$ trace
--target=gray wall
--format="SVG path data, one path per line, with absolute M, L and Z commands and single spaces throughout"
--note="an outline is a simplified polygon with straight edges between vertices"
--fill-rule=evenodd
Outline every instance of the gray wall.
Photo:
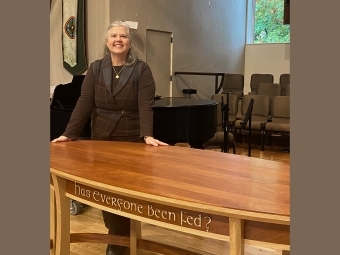
M 138 22 L 138 27 L 135 33 L 133 46 L 144 60 L 146 60 L 146 29 L 151 29 L 165 31 L 173 33 L 173 48 L 172 71 L 221 72 L 244 73 L 244 67 L 246 34 L 246 0 L 174 0 L 170 1 L 162 0 L 145 0 L 141 1 L 121 0 L 110 0 L 109 15 L 110 21 L 118 20 Z M 173 85 L 173 96 L 184 96 L 181 92 L 182 88 L 190 87 L 198 90 L 198 94 L 192 97 L 201 98 L 209 98 L 214 93 L 215 83 L 215 78 L 212 76 L 192 76 L 182 75 L 180 76 L 173 76 L 172 87 Z

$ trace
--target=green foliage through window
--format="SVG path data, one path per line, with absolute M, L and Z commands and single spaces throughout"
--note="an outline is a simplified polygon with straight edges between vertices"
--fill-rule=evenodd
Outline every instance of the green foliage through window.
M 284 0 L 255 0 L 255 13 L 254 36 L 254 43 L 290 43 L 290 25 L 283 25 L 284 7 Z

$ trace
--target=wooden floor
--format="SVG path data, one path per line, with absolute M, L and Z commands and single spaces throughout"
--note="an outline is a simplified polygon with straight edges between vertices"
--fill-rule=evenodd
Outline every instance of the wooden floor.
M 229 255 L 229 243 L 225 242 L 174 231 L 147 224 L 142 223 L 142 238 L 179 247 L 199 253 L 203 255 Z M 107 233 L 103 223 L 101 211 L 91 207 L 85 206 L 84 210 L 81 214 L 75 215 L 71 215 L 71 232 L 82 232 L 103 233 Z M 251 146 L 251 156 L 253 157 L 282 162 L 290 163 L 290 154 L 287 146 L 287 141 L 278 140 L 273 140 L 272 146 L 266 146 L 265 151 L 260 151 L 260 145 L 255 143 Z M 71 246 L 71 255 L 105 255 L 106 244 L 73 243 Z M 245 255 L 277 255 L 282 254 L 282 251 L 273 250 L 259 247 L 245 246 Z M 245 142 L 236 146 L 236 154 L 247 156 L 248 154 L 248 145 L 246 141 Z M 156 253 L 154 253 L 144 251 L 142 255 L 151 255 Z M 217 149 L 212 149 L 218 153 L 222 153 Z M 179 144 L 179 146 L 187 146 L 187 144 Z

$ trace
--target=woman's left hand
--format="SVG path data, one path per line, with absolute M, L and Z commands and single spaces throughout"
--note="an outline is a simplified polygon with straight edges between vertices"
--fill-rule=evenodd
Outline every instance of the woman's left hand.
M 165 146 L 169 144 L 160 141 L 151 136 L 148 136 L 144 138 L 146 144 L 152 145 L 155 146 L 161 145 L 165 145 Z

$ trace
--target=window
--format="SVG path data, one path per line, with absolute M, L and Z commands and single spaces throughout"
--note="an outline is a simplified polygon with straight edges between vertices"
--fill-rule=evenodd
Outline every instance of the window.
M 256 0 L 250 2 L 253 2 L 254 23 L 253 28 L 253 43 L 290 43 L 290 25 L 284 24 L 284 0 Z

